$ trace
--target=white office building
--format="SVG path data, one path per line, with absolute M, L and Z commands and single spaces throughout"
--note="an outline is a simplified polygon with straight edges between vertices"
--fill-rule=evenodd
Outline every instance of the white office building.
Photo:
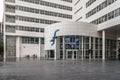
M 27 55 L 29 55 L 31 56 L 35 54 L 38 57 L 44 57 L 44 28 L 51 24 L 63 21 L 71 21 L 72 19 L 72 5 L 73 5 L 71 0 L 34 0 L 4 0 L 4 9 L 5 7 L 4 14 L 4 58 L 24 57 Z
M 5 0 L 4 23 L 4 58 L 20 57 L 24 57 L 28 55 L 33 56 L 34 54 L 40 57 L 48 59 L 74 59 L 72 60 L 81 59 L 114 59 L 118 58 L 119 53 L 117 51 L 119 47 L 119 43 L 118 42 L 120 35 L 119 30 L 120 30 L 119 26 L 120 22 L 120 1 L 118 0 Z
M 118 41 L 120 36 L 120 31 L 119 33 L 120 27 L 119 28 L 120 20 L 120 1 L 118 0 L 76 0 L 74 3 L 74 7 L 73 9 L 74 13 L 73 17 L 74 21 L 78 22 L 81 21 L 82 21 L 95 24 L 97 25 L 97 30 L 102 36 L 102 51 L 103 57 L 101 58 L 105 59 L 107 54 L 105 45 L 108 43 L 109 43 L 109 42 L 105 40 L 108 35 L 112 37 L 114 37 L 117 42 L 116 43 L 116 51 L 118 50 L 119 46 L 120 46 Z M 120 53 L 116 53 L 117 56 Z

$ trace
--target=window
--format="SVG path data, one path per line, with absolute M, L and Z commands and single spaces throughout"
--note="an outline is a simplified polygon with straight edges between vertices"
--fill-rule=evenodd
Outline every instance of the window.
M 115 10 L 110 12 L 99 18 L 91 22 L 91 23 L 96 24 L 100 24 L 104 22 L 112 19 L 118 16 L 120 16 L 120 8 L 119 8 Z
M 82 8 L 81 6 L 74 14 L 78 13 Z
M 15 33 L 16 28 L 14 27 L 16 26 L 10 26 L 6 25 L 6 32 L 13 33 Z
M 29 12 L 33 13 L 46 15 L 51 16 L 56 16 L 56 15 L 53 14 L 61 15 L 62 16 L 57 16 L 57 17 L 65 18 L 70 19 L 72 19 L 72 15 L 71 15 L 60 13 L 49 11 L 43 10 L 32 8 L 20 6 L 16 6 L 19 7 L 17 9 L 21 11 Z M 37 22 L 38 22 L 38 21 L 37 20 Z
M 40 19 L 34 18 L 21 16 L 17 16 L 18 18 L 18 20 L 23 21 L 29 22 L 33 22 L 38 23 L 38 22 L 44 24 L 51 24 L 59 22 L 57 21 L 50 20 Z
M 19 30 L 24 31 L 37 32 L 44 32 L 44 28 L 40 28 L 32 27 L 20 26 L 19 25 Z
M 72 3 L 72 0 L 60 0 L 63 1 L 67 2 Z
M 76 5 L 81 1 L 79 0 L 74 4 Z
M 105 1 L 90 11 L 86 14 L 86 18 L 87 18 L 93 15 L 103 9 L 116 1 L 117 0 L 105 0 Z
M 41 38 L 41 44 L 44 44 L 44 38 Z
M 75 21 L 77 22 L 82 19 L 82 16 Z
M 47 2 L 47 1 L 38 0 L 38 1 L 37 0 L 20 0 L 25 2 L 34 3 L 34 4 L 39 4 L 44 6 L 54 7 L 54 8 L 63 9 L 64 10 L 72 11 L 72 7 L 66 6 L 65 5 L 55 4 L 55 3 Z M 70 0 L 64 0 L 64 1 L 70 1 Z M 71 1 L 72 1 L 72 0 Z
M 15 16 L 11 16 L 7 15 L 6 18 L 6 22 L 15 23 Z
M 7 0 L 5 1 L 15 3 L 15 0 Z
M 93 4 L 96 0 L 89 0 L 86 4 L 86 8 Z
M 116 17 L 120 15 L 120 9 L 119 8 L 115 10 L 115 17 Z
M 39 44 L 39 38 L 31 37 L 22 37 L 22 43 L 27 44 Z
M 113 11 L 109 13 L 108 14 L 108 19 L 110 19 L 114 18 L 114 11 Z

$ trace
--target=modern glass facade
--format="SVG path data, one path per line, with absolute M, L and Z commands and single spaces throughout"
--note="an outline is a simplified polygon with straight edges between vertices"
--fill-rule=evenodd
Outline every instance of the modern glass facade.
M 65 37 L 61 37 L 57 38 L 59 39 L 58 41 L 60 42 L 55 42 L 57 43 L 55 44 L 60 43 L 59 46 L 59 48 L 57 51 L 58 53 L 58 51 L 60 48 L 59 58 L 57 59 L 70 59 L 74 60 L 83 59 L 102 59 L 102 38 L 87 36 L 63 36 Z M 105 46 L 106 48 L 105 53 L 106 51 L 105 55 L 106 53 L 105 58 L 108 59 L 115 59 L 116 57 L 116 51 L 115 53 L 116 47 L 116 40 L 108 39 L 106 39 L 106 43 Z M 54 57 L 50 57 L 51 52 L 48 57 L 48 59 L 50 59 Z

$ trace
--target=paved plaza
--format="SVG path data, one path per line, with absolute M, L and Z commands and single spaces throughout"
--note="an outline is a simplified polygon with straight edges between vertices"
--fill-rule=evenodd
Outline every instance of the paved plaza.
M 14 61 L 4 62 L 0 62 L 0 80 L 120 80 L 120 61 L 109 61 L 91 60 L 83 60 L 85 61 L 77 60 L 78 61 L 72 60 L 40 60 L 36 60 L 30 59 L 32 60 L 26 60 Z

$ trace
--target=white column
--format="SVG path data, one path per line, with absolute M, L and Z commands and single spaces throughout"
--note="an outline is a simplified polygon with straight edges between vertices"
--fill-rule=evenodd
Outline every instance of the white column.
M 91 50 L 91 37 L 89 37 L 89 51 L 90 49 Z M 90 52 L 89 57 L 90 61 L 91 59 L 91 51 Z
M 84 53 L 83 46 L 83 35 L 82 38 L 82 44 L 81 42 L 82 46 L 82 59 L 83 61 L 84 57 L 83 51 Z
M 56 50 L 55 48 L 56 54 L 56 59 L 60 59 L 60 37 L 57 37 L 56 42 L 55 46 L 56 44 Z
M 65 60 L 65 37 L 63 37 L 63 60 Z
M 4 44 L 3 42 L 4 48 L 4 53 L 3 58 L 4 56 L 4 61 L 6 61 L 6 53 L 7 55 L 6 48 L 6 36 L 4 32 L 4 40 L 3 38 Z M 4 25 L 4 27 L 5 27 L 5 26 Z
M 58 51 L 54 50 L 54 60 L 57 60 L 57 52 Z
M 105 60 L 105 30 L 103 30 L 102 33 L 102 59 Z
M 20 54 L 20 37 L 18 37 L 20 36 L 16 37 L 16 58 L 20 58 L 21 57 Z
M 93 59 L 97 59 L 95 57 L 95 49 L 96 51 L 95 42 L 95 36 L 93 39 Z
M 47 57 L 45 58 L 49 59 L 49 55 L 50 51 L 48 49 L 47 53 Z
M 37 55 L 40 59 L 41 56 L 41 38 L 39 38 L 39 55 Z
M 4 47 L 4 61 L 6 61 L 6 53 L 7 55 L 6 48 L 6 28 L 5 21 L 6 23 L 5 13 L 6 9 L 5 11 L 6 8 L 5 7 L 6 5 L 4 5 L 4 11 L 2 12 L 4 12 L 3 15 L 4 18 L 3 21 L 4 19 L 3 24 L 3 31 L 4 35 L 3 33 L 4 37 L 3 35 Z M 3 0 L 3 3 L 5 4 L 5 0 Z
M 72 60 L 74 60 L 74 51 L 72 51 Z

